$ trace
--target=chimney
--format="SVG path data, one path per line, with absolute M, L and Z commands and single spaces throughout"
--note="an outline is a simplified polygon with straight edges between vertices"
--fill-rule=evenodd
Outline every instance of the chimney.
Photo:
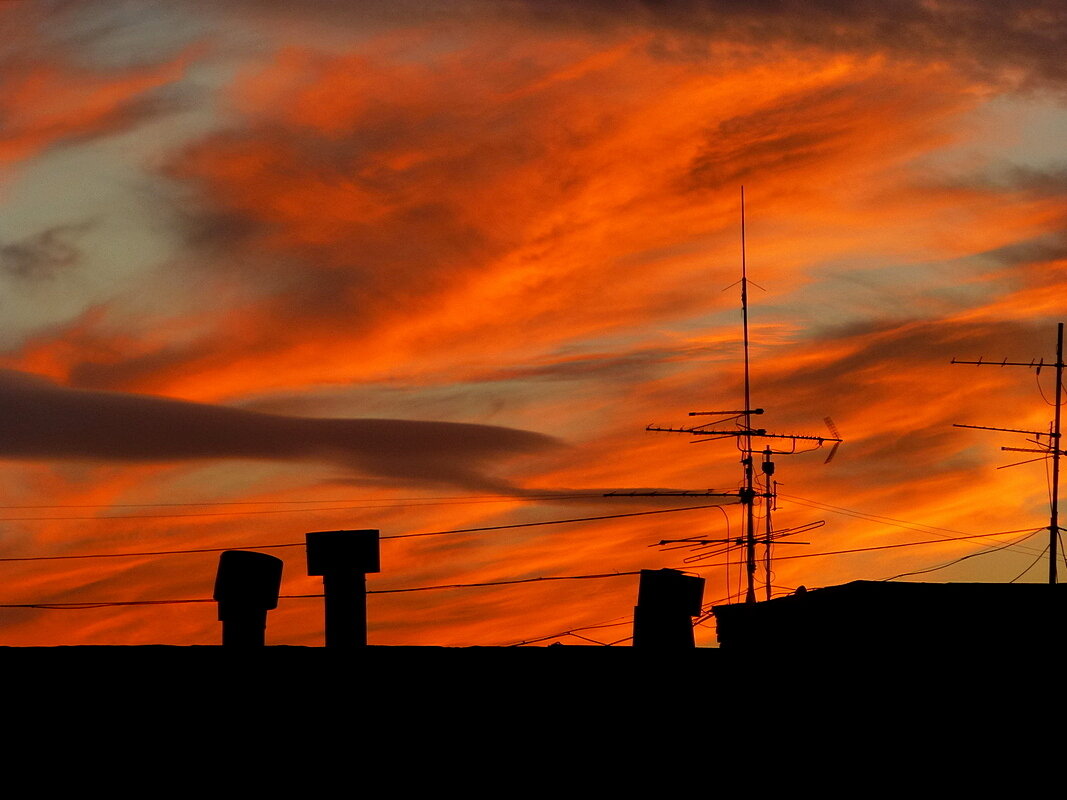
M 633 646 L 646 649 L 671 650 L 695 647 L 692 618 L 700 615 L 705 582 L 703 578 L 690 576 L 673 569 L 642 570 L 640 574 L 638 603 L 635 609 Z

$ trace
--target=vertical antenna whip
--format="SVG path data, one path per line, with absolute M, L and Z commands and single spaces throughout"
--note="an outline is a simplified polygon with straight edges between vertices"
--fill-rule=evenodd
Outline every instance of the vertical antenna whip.
M 741 285 L 741 296 L 743 323 L 744 367 L 745 419 L 746 427 L 751 427 L 750 412 L 751 408 L 750 391 L 750 357 L 747 285 L 747 267 L 744 188 L 742 184 L 740 191 L 742 276 Z
M 742 277 L 741 282 L 741 297 L 743 324 L 744 370 L 744 420 L 746 432 L 744 436 L 744 455 L 742 462 L 744 466 L 745 476 L 746 552 L 747 586 L 746 603 L 756 603 L 755 591 L 756 551 L 754 505 L 755 495 L 751 427 L 750 345 L 749 340 L 747 263 L 745 219 L 744 188 L 742 184 L 740 188 Z

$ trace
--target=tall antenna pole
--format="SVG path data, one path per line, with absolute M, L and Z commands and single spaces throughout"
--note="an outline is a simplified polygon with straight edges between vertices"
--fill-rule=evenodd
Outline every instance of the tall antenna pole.
M 744 186 L 740 188 L 742 274 L 741 285 L 741 296 L 743 324 L 744 362 L 744 391 L 745 395 L 744 416 L 746 428 L 751 428 L 750 371 L 749 330 L 748 318 L 746 238 L 745 219 Z
M 743 438 L 744 445 L 742 463 L 744 467 L 745 485 L 741 501 L 745 506 L 746 571 L 747 575 L 746 603 L 756 603 L 755 576 L 757 569 L 754 509 L 755 492 L 754 487 L 754 470 L 752 450 L 751 416 L 750 349 L 749 341 L 747 260 L 746 251 L 744 189 L 742 184 L 740 193 L 741 209 L 741 244 L 742 264 L 741 297 L 743 324 L 744 368 L 744 424 L 746 432 Z
M 1059 531 L 1058 518 L 1059 470 L 1062 449 L 1061 426 L 1061 414 L 1063 387 L 1063 339 L 1064 325 L 1061 321 L 1058 325 L 1057 342 L 1056 377 L 1053 455 L 1052 497 L 1051 498 L 1049 564 L 1049 584 L 1057 584 L 1057 548 Z

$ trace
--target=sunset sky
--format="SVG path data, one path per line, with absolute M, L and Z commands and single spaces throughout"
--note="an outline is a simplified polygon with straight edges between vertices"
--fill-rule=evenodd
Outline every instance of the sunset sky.
M 996 470 L 1029 457 L 1025 436 L 953 429 L 954 423 L 1045 430 L 1052 416 L 1053 372 L 949 365 L 950 359 L 1055 360 L 1055 329 L 1067 306 L 1067 12 L 1059 0 L 903 0 L 899 2 L 494 0 L 361 2 L 6 0 L 0 13 L 0 559 L 298 543 L 309 530 L 380 528 L 383 536 L 631 513 L 722 501 L 599 497 L 604 491 L 649 488 L 736 491 L 741 475 L 735 444 L 646 431 L 645 426 L 690 424 L 689 411 L 741 408 L 740 187 L 745 185 L 754 405 L 768 409 L 759 424 L 777 432 L 828 435 L 828 415 L 846 441 L 828 465 L 825 449 L 778 459 L 776 528 L 827 522 L 775 554 L 792 556 L 1010 530 L 1004 537 L 776 561 L 774 592 L 895 576 L 1009 543 L 1048 524 L 1049 483 L 1042 462 Z M 384 541 L 376 590 L 685 567 L 707 578 L 706 602 L 737 598 L 739 570 L 653 546 L 663 538 L 738 535 L 741 509 L 731 506 L 618 519 Z M 375 595 L 369 601 L 371 643 L 469 645 L 539 642 L 624 641 L 638 590 L 635 576 Z M 0 562 L 0 605 L 210 598 L 218 553 L 103 559 Z M 218 643 L 213 604 L 62 609 L 0 608 L 0 645 Z M 910 580 L 1044 581 L 1047 533 Z M 285 600 L 269 619 L 268 644 L 322 644 L 321 600 Z M 318 593 L 299 548 L 269 551 L 285 559 L 283 594 Z M 699 645 L 715 644 L 713 621 L 696 628 Z

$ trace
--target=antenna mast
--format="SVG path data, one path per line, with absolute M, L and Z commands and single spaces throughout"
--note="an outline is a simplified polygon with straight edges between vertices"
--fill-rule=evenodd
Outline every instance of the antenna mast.
M 1016 366 L 1035 368 L 1038 376 L 1043 366 L 1054 366 L 1056 378 L 1054 419 L 1049 432 L 1039 432 L 1019 429 L 957 424 L 956 427 L 1029 434 L 1038 438 L 1034 441 L 1041 449 L 1001 447 L 1005 451 L 1036 453 L 1041 454 L 1040 458 L 1031 460 L 1042 460 L 1052 456 L 1052 482 L 1050 503 L 1048 584 L 1057 584 L 1058 534 L 1061 529 L 1058 524 L 1058 508 L 1060 457 L 1065 454 L 1061 442 L 1061 413 L 1063 402 L 1063 375 L 1065 366 L 1063 356 L 1064 322 L 1059 322 L 1057 328 L 1056 362 L 1048 365 L 1041 359 L 1029 362 L 985 361 L 981 358 L 976 361 L 964 361 L 953 358 L 950 363 L 983 366 Z M 1049 441 L 1047 446 L 1041 441 L 1041 437 L 1048 437 Z
M 742 486 L 736 494 L 744 508 L 744 534 L 739 540 L 721 540 L 723 552 L 739 545 L 744 547 L 747 578 L 745 603 L 756 603 L 757 541 L 755 503 L 757 496 L 765 500 L 766 530 L 764 540 L 766 551 L 764 562 L 766 577 L 765 584 L 766 598 L 770 599 L 772 591 L 771 548 L 773 542 L 807 527 L 775 532 L 771 526 L 770 515 L 776 493 L 773 477 L 775 467 L 771 455 L 796 453 L 798 441 L 809 441 L 820 447 L 827 442 L 835 443 L 826 461 L 832 458 L 842 440 L 827 417 L 832 436 L 772 433 L 763 428 L 752 428 L 752 416 L 764 414 L 764 409 L 751 407 L 750 349 L 747 261 L 744 189 L 742 185 L 740 195 L 742 276 L 740 281 L 743 331 L 744 371 L 744 408 L 736 411 L 714 411 L 690 412 L 690 416 L 717 416 L 721 419 L 709 423 L 680 427 L 647 426 L 646 430 L 685 433 L 695 436 L 732 437 L 738 440 L 744 474 Z M 791 440 L 791 449 L 773 450 L 769 443 L 759 451 L 763 456 L 762 468 L 766 484 L 757 492 L 754 463 L 756 451 L 753 445 L 753 438 Z M 702 547 L 712 545 L 711 541 L 694 538 L 667 541 L 660 543 Z M 733 422 L 735 427 L 719 428 L 719 424 Z M 695 556 L 694 561 L 704 556 Z

